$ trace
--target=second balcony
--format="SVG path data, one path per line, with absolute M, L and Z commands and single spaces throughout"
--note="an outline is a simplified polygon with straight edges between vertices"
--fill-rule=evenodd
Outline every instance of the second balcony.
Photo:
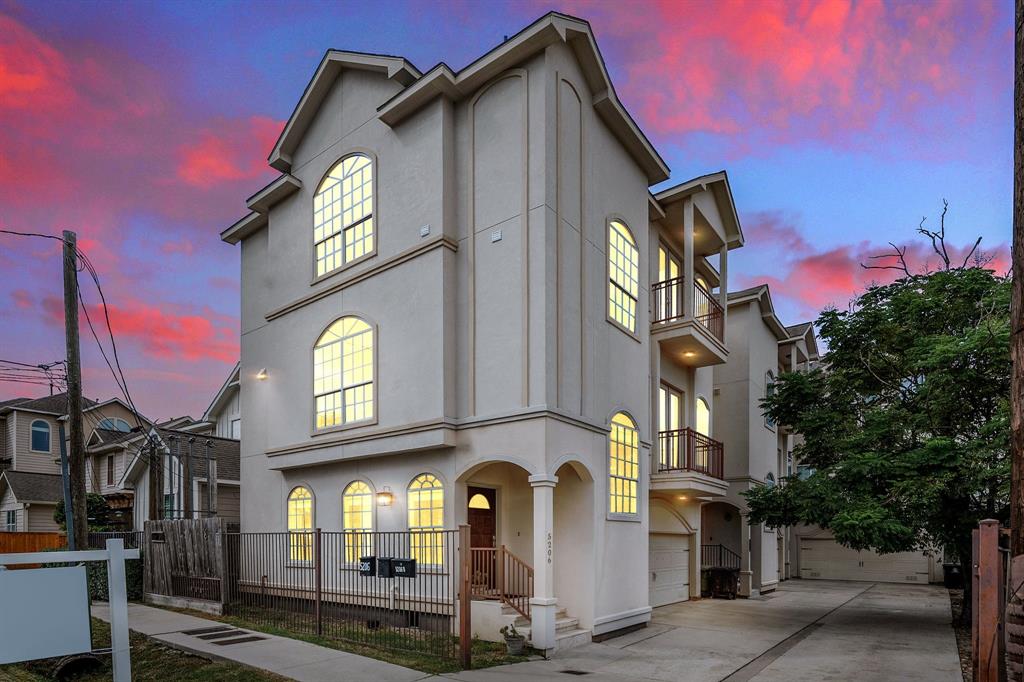
M 725 312 L 719 301 L 705 288 L 699 284 L 687 286 L 684 276 L 658 282 L 652 285 L 653 303 L 651 333 L 652 339 L 681 364 L 698 367 L 724 363 L 729 355 L 725 343 Z
M 724 495 L 729 485 L 724 479 L 724 448 L 722 443 L 690 428 L 659 432 L 657 458 L 651 474 L 651 489 L 657 491 L 687 493 L 702 497 Z

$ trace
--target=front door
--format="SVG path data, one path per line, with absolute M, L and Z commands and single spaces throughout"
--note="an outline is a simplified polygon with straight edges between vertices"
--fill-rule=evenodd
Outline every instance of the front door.
M 478 548 L 494 548 L 496 540 L 496 491 L 490 488 L 474 487 L 468 487 L 467 491 L 468 499 L 468 520 L 471 530 L 471 547 Z

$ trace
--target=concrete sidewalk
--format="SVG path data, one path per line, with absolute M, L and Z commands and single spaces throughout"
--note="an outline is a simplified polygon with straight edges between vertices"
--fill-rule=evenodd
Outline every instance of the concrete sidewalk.
M 331 680 L 390 682 L 411 682 L 431 677 L 425 673 L 378 660 L 301 641 L 247 630 L 240 630 L 219 622 L 135 603 L 128 606 L 129 629 L 150 637 L 171 647 L 207 658 L 234 662 L 305 682 L 324 682 Z M 93 603 L 92 612 L 93 617 L 109 622 L 109 609 L 106 603 Z

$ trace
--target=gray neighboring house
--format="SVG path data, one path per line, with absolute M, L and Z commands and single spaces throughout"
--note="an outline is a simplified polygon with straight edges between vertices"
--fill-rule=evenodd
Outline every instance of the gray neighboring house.
M 53 518 L 56 501 L 62 498 L 63 493 L 61 477 L 48 474 L 35 473 L 8 469 L 0 473 L 0 531 L 11 531 L 50 532 L 60 530 Z

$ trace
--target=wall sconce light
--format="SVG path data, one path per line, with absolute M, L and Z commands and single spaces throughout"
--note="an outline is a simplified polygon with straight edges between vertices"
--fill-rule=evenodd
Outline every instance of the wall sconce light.
M 678 498 L 680 501 L 684 501 L 688 499 L 689 498 L 685 495 L 679 495 Z
M 257 380 L 262 381 L 266 380 L 268 377 L 268 372 L 266 368 L 262 368 L 257 372 L 256 376 Z
M 381 507 L 388 507 L 392 506 L 394 497 L 389 486 L 383 486 L 381 490 L 376 495 L 377 505 Z
M 687 358 L 692 358 L 696 356 L 696 353 L 693 351 L 687 351 L 683 353 L 683 356 Z

